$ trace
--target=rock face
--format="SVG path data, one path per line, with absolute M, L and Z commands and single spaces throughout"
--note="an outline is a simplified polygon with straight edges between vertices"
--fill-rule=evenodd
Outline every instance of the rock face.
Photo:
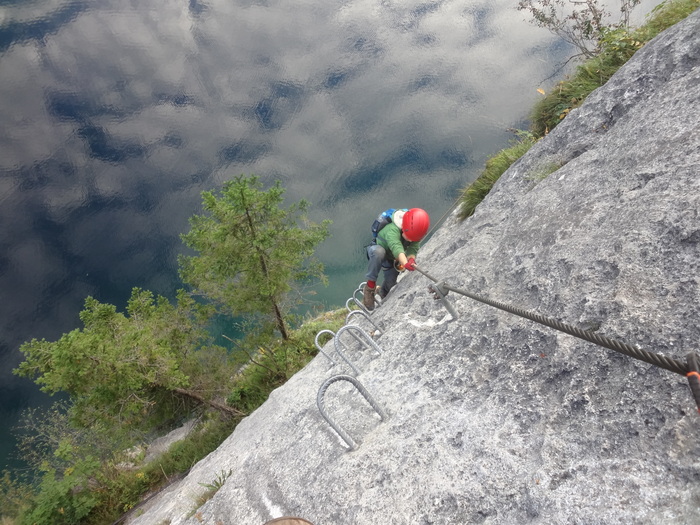
M 325 394 L 327 412 L 361 445 L 351 452 L 321 416 L 315 398 L 326 378 L 351 371 L 344 363 L 333 366 L 322 354 L 280 388 L 213 453 L 194 467 L 188 477 L 156 498 L 135 523 L 260 525 L 282 515 L 303 517 L 316 525 L 580 523 L 599 524 L 700 524 L 700 419 L 685 377 L 577 339 L 451 292 L 448 297 L 460 316 L 455 320 L 426 290 L 429 280 L 417 272 L 407 273 L 372 319 L 384 329 L 376 340 L 383 352 L 362 348 L 346 333 L 347 354 L 361 371 L 358 378 L 388 415 L 383 421 L 347 381 L 332 384 Z M 473 217 L 461 223 L 450 217 L 419 254 L 421 268 L 451 285 L 679 359 L 700 346 L 700 10 L 644 47 L 620 72 L 507 171 Z M 232 474 L 213 498 L 196 510 L 196 499 L 222 471 Z M 367 320 L 352 321 L 370 330 Z M 336 357 L 330 342 L 324 349 Z

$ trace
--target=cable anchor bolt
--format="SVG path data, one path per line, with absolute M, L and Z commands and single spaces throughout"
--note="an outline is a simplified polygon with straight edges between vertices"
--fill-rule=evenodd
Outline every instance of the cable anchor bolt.
M 446 298 L 449 291 L 446 287 L 446 283 L 444 281 L 439 283 L 429 285 L 428 289 L 432 293 L 435 300 L 441 300 L 443 304 L 448 311 L 451 315 L 453 319 L 457 319 L 458 315 L 454 308 Z
M 441 300 L 445 298 L 450 291 L 446 288 L 446 284 L 444 281 L 436 284 L 430 284 L 427 289 L 432 293 L 435 300 Z

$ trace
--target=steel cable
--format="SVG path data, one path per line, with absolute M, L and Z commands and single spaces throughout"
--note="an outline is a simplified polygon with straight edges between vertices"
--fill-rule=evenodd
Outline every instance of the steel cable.
M 438 284 L 440 288 L 454 292 L 499 309 L 525 318 L 573 336 L 593 343 L 676 373 L 686 376 L 690 370 L 689 365 L 685 362 L 641 349 L 625 343 L 588 331 L 584 330 L 548 317 L 481 296 L 470 292 L 452 287 L 443 281 Z M 439 281 L 416 265 L 416 270 L 437 284 Z

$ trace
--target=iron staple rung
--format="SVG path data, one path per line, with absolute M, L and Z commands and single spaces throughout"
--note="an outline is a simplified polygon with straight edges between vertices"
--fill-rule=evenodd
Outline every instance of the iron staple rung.
M 350 435 L 341 428 L 327 413 L 325 409 L 325 403 L 324 399 L 326 391 L 330 385 L 341 380 L 350 382 L 361 394 L 368 402 L 373 409 L 374 409 L 383 421 L 387 418 L 386 414 L 380 406 L 375 401 L 364 386 L 354 377 L 347 375 L 337 375 L 326 380 L 321 386 L 317 395 L 317 405 L 321 414 L 328 423 L 338 434 L 352 450 L 356 449 L 357 445 Z
M 366 311 L 362 310 L 353 310 L 348 313 L 345 320 L 345 324 L 349 324 L 350 318 L 358 315 L 366 319 L 369 323 L 373 325 L 376 330 L 381 330 L 379 326 L 373 321 Z

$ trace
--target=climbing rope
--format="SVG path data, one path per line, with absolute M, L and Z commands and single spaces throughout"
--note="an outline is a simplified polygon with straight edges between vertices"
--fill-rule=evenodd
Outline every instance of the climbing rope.
M 700 413 L 700 372 L 698 355 L 692 352 L 688 354 L 685 362 L 659 354 L 654 353 L 592 332 L 584 330 L 548 317 L 481 296 L 467 291 L 452 287 L 445 282 L 440 282 L 415 264 L 415 269 L 436 284 L 433 289 L 438 297 L 444 300 L 448 291 L 452 291 L 477 301 L 507 312 L 527 319 L 590 342 L 687 377 Z

